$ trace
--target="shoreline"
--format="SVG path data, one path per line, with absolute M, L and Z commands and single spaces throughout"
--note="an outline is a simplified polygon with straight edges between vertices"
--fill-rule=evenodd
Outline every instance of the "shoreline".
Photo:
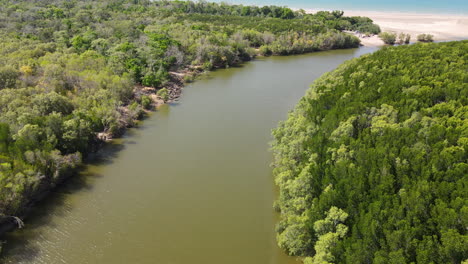
M 182 96 L 184 88 L 189 84 L 197 80 L 197 78 L 211 71 L 217 70 L 223 68 L 214 68 L 210 70 L 203 70 L 200 65 L 197 66 L 190 66 L 174 71 L 169 72 L 170 79 L 166 84 L 159 88 L 150 87 L 146 87 L 136 83 L 133 88 L 133 97 L 148 96 L 151 100 L 151 109 L 143 109 L 144 114 L 137 119 L 132 124 L 126 123 L 119 129 L 117 133 L 113 135 L 103 131 L 96 134 L 96 142 L 93 153 L 97 152 L 102 149 L 103 145 L 111 142 L 115 139 L 121 138 L 130 128 L 138 128 L 138 122 L 142 122 L 149 114 L 155 112 L 163 105 L 175 102 Z M 85 157 L 80 165 L 59 179 L 56 184 L 49 186 L 43 186 L 21 210 L 19 214 L 14 216 L 6 215 L 0 215 L 0 258 L 2 250 L 2 240 L 6 234 L 22 227 L 15 219 L 16 216 L 21 220 L 27 219 L 31 210 L 36 204 L 41 202 L 50 193 L 72 177 L 75 177 L 82 170 L 82 166 L 89 165 L 88 161 Z M 164 88 L 168 90 L 168 99 L 166 102 L 155 93 L 159 90 Z M 254 60 L 258 57 L 264 57 L 258 53 L 254 55 L 251 59 L 239 62 L 238 65 Z M 273 56 L 291 56 L 300 54 L 294 54 L 284 55 L 274 54 Z M 303 54 L 314 53 L 328 50 L 320 50 L 318 51 L 300 53 Z M 122 107 L 124 111 L 128 111 L 129 104 Z M 122 116 L 121 122 L 124 122 L 125 116 Z M 329 49 L 332 50 L 342 50 L 340 49 Z
M 389 11 L 374 9 L 361 9 L 357 8 L 353 9 L 341 8 L 299 8 L 293 7 L 292 10 L 296 11 L 302 9 L 306 11 L 306 13 L 310 13 L 310 12 L 314 13 L 320 11 L 327 11 L 340 10 L 344 11 L 344 16 L 352 16 L 349 14 L 360 14 L 360 16 L 365 16 L 368 14 L 374 14 L 397 15 L 410 15 L 429 16 L 452 17 L 468 17 L 468 13 L 462 14 L 461 13 L 439 12 L 439 13 L 427 11 L 422 11 L 420 12 L 412 10 L 407 10 L 403 11 L 399 10 L 387 10 Z
M 430 34 L 434 35 L 434 41 L 447 41 L 467 39 L 468 37 L 468 16 L 455 16 L 435 14 L 402 13 L 392 12 L 385 13 L 381 12 L 364 11 L 345 11 L 344 15 L 353 16 L 367 16 L 380 26 L 383 32 L 387 31 L 392 32 L 410 34 L 412 38 L 412 41 L 416 41 L 417 34 Z
M 389 32 L 411 34 L 411 42 L 416 42 L 418 34 L 430 34 L 434 36 L 434 41 L 452 41 L 468 39 L 468 15 L 455 15 L 433 14 L 428 13 L 394 12 L 368 11 L 360 11 L 344 10 L 344 16 L 366 16 L 372 19 L 382 30 L 382 32 Z
M 382 31 L 392 31 L 398 33 L 402 32 L 412 34 L 412 42 L 416 41 L 416 35 L 424 33 L 434 34 L 434 41 L 443 41 L 468 39 L 468 16 L 458 15 L 451 16 L 439 14 L 416 13 L 406 12 L 390 12 L 386 13 L 379 11 L 366 11 L 344 10 L 344 16 L 366 16 L 370 18 L 381 27 Z M 134 85 L 134 96 L 138 96 L 145 95 L 150 97 L 152 102 L 152 109 L 145 111 L 146 113 L 156 111 L 161 105 L 170 103 L 178 100 L 182 93 L 183 88 L 198 76 L 206 72 L 199 66 L 190 66 L 174 72 L 169 72 L 171 77 L 167 84 L 160 88 L 166 88 L 169 92 L 169 100 L 164 101 L 156 95 L 157 88 L 145 87 L 138 85 Z M 346 32 L 352 34 L 359 38 L 362 46 L 376 47 L 385 45 L 381 39 L 376 35 L 365 37 L 359 35 L 352 32 Z M 125 125 L 119 134 L 109 135 L 104 132 L 98 133 L 97 138 L 100 142 L 97 146 L 98 150 L 101 144 L 110 141 L 114 138 L 119 138 L 130 127 L 136 126 L 134 125 Z M 4 226 L 5 222 L 9 223 L 10 227 L 5 229 L 13 229 L 17 226 L 11 220 L 0 217 L 0 236 L 5 233 Z M 307 9 L 306 13 L 314 13 L 318 11 L 323 11 L 326 9 Z M 32 204 L 42 200 L 42 197 L 37 199 L 33 199 Z M 49 190 L 43 190 L 43 193 L 52 190 L 54 187 Z M 184 77 L 190 77 L 188 81 Z M 253 59 L 260 55 L 256 54 Z M 275 55 L 278 56 L 286 56 L 284 55 Z
M 416 41 L 416 35 L 424 33 L 434 34 L 434 41 L 443 41 L 468 39 L 468 16 L 453 16 L 429 14 L 394 12 L 385 13 L 377 11 L 350 11 L 344 10 L 344 16 L 366 16 L 370 18 L 381 27 L 382 31 L 390 31 L 408 33 L 412 35 L 412 42 Z M 178 100 L 187 84 L 200 75 L 202 75 L 206 72 L 199 67 L 191 66 L 174 72 L 170 72 L 170 81 L 160 89 L 165 88 L 169 91 L 169 100 L 164 101 L 156 95 L 157 88 L 145 87 L 138 85 L 134 86 L 134 96 L 148 95 L 151 99 L 153 108 L 144 112 L 148 113 L 156 111 L 161 105 L 170 103 Z M 44 198 L 54 189 L 73 175 L 65 175 L 58 183 L 50 188 L 43 188 L 31 201 L 20 216 L 22 218 L 26 218 L 30 209 L 34 204 L 39 202 Z M 350 32 L 346 32 L 360 38 L 362 46 L 368 46 L 372 47 L 385 45 L 381 39 L 376 35 L 365 37 L 359 36 Z M 10 231 L 18 228 L 17 224 L 10 217 L 0 218 L 0 237 Z M 101 145 L 116 138 L 121 137 L 128 129 L 139 125 L 123 126 L 121 133 L 112 136 L 104 135 L 104 139 L 97 135 L 97 139 L 101 141 L 97 146 L 97 150 L 101 149 Z M 435 25 L 442 27 L 449 28 L 455 25 L 455 29 L 448 30 L 440 32 L 436 30 L 428 31 L 417 31 L 418 27 L 421 29 L 432 27 Z M 323 10 L 305 10 L 309 13 Z M 186 75 L 190 77 L 190 81 L 185 80 Z M 464 33 L 455 35 L 455 32 Z M 286 56 L 284 55 L 272 55 L 275 56 Z M 257 54 L 253 58 L 257 56 L 262 57 Z M 1 242 L 0 244 L 0 253 L 1 251 Z M 86 161 L 82 164 L 86 165 Z
M 397 12 L 393 11 L 387 12 L 362 10 L 364 11 L 352 10 L 344 10 L 344 16 L 362 16 L 371 18 L 373 22 L 381 27 L 382 32 L 404 33 L 411 35 L 411 42 L 416 42 L 418 34 L 432 34 L 435 42 L 444 41 L 454 41 L 468 39 L 468 15 L 456 15 L 429 13 L 403 12 Z M 377 36 L 365 37 L 367 38 L 360 37 L 361 41 L 364 46 L 381 46 L 385 44 Z M 306 13 L 315 13 L 318 11 L 328 11 L 324 9 L 305 9 Z

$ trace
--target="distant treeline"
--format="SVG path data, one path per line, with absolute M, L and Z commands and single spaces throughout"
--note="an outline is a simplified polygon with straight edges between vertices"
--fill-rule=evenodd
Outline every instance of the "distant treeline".
M 372 263 L 377 264 L 400 263 L 466 263 L 468 254 L 468 41 L 389 47 L 347 62 L 334 71 L 317 80 L 284 122 L 273 132 L 274 170 L 275 180 L 280 189 L 280 195 L 275 207 L 281 212 L 281 220 L 277 228 L 279 245 L 291 255 L 304 257 L 305 263 Z

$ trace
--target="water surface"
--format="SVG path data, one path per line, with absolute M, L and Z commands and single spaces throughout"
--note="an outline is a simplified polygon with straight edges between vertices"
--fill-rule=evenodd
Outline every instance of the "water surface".
M 89 263 L 112 264 L 116 263 L 207 264 L 295 264 L 295 259 L 285 255 L 276 245 L 274 227 L 278 217 L 271 207 L 276 195 L 270 168 L 271 155 L 268 151 L 271 129 L 284 119 L 314 79 L 349 59 L 376 50 L 372 48 L 358 49 L 323 52 L 297 56 L 262 58 L 246 64 L 242 67 L 215 71 L 207 77 L 186 87 L 180 102 L 160 109 L 143 122 L 139 128 L 129 130 L 125 137 L 104 148 L 94 162 L 86 167 L 81 176 L 70 180 L 36 208 L 23 229 L 9 234 L 5 247 L 6 263 L 65 263 L 76 264 Z

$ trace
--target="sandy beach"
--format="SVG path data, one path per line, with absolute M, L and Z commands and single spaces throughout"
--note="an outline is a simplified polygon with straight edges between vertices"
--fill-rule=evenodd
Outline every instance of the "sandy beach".
M 431 14 L 387 12 L 361 11 L 345 11 L 344 16 L 365 16 L 370 18 L 381 27 L 382 31 L 411 34 L 411 42 L 415 42 L 417 35 L 425 33 L 426 34 L 432 34 L 434 37 L 434 41 L 444 41 L 468 39 L 468 16 Z M 362 44 L 368 46 L 383 45 L 383 42 L 376 36 L 361 39 Z M 315 13 L 317 10 L 310 10 L 306 11 Z
M 405 13 L 388 13 L 364 11 L 345 11 L 345 16 L 366 16 L 371 18 L 376 24 L 380 25 L 382 31 L 388 31 L 408 33 L 412 35 L 413 40 L 416 40 L 417 34 L 428 33 L 434 35 L 435 41 L 458 40 L 468 38 L 468 16 L 459 16 L 445 15 L 427 14 Z

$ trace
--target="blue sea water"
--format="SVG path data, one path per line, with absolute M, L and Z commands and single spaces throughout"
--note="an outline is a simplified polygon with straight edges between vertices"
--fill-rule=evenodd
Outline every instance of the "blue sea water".
M 225 2 L 233 4 L 254 5 L 260 6 L 267 5 L 272 5 L 287 6 L 291 8 L 316 9 L 335 10 L 350 10 L 394 12 L 423 13 L 442 14 L 468 15 L 468 0 L 394 0 L 390 1 L 372 0 L 356 0 L 352 1 L 340 0 L 292 0 L 288 1 L 282 0 L 209 0 L 207 1 L 220 2 Z

